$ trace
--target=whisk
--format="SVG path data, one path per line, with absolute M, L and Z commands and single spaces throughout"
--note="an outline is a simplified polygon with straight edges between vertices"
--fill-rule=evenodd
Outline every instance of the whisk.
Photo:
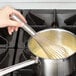
M 42 36 L 40 36 L 36 35 L 34 38 L 35 40 L 36 38 L 36 40 L 39 45 L 44 51 L 50 59 L 54 58 L 52 59 L 58 59 L 67 57 L 69 55 L 68 51 L 66 51 L 65 47 L 62 46 L 58 44 L 54 43 L 53 43 L 48 39 Z M 44 42 L 45 41 L 47 42 Z
M 48 39 L 42 36 L 41 37 L 37 35 L 37 34 L 34 29 L 32 29 L 29 25 L 24 23 L 22 20 L 15 15 L 12 15 L 12 19 L 17 20 L 15 21 L 23 22 L 24 24 L 22 27 L 25 31 L 35 39 L 39 45 L 47 55 L 49 57 L 47 58 L 53 59 L 51 58 L 55 59 L 64 58 L 68 56 L 68 53 L 65 48 L 60 45 L 53 43 Z M 43 42 L 43 40 L 44 40 L 44 41 Z M 47 42 L 44 42 L 45 41 Z

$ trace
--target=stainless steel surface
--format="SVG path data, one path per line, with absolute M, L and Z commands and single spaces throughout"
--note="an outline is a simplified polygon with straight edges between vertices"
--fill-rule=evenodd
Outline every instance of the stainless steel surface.
M 59 60 L 43 59 L 41 57 L 39 67 L 40 68 L 39 73 L 40 71 L 39 76 L 68 76 L 74 71 L 76 70 L 74 69 L 76 66 L 75 62 L 76 54 L 73 55 L 68 58 Z
M 24 22 L 19 18 L 15 15 L 11 15 L 13 16 L 11 18 L 15 20 L 23 23 L 23 24 L 22 28 L 28 33 L 30 34 L 28 35 L 34 36 L 36 33 L 29 25 Z
M 63 44 L 67 46 L 73 50 L 74 50 L 74 53 L 67 57 L 68 58 L 58 59 L 53 60 L 55 59 L 49 59 L 46 55 L 46 54 L 41 51 L 42 49 L 37 45 L 36 41 L 32 40 L 34 39 L 32 38 L 31 37 L 28 43 L 28 46 L 31 52 L 40 58 L 39 69 L 40 67 L 40 75 L 38 76 L 67 76 L 69 75 L 74 71 L 76 70 L 73 68 L 76 68 L 75 58 L 76 56 L 76 36 L 72 33 L 68 31 L 64 30 L 60 29 L 62 30 L 58 29 L 46 29 L 48 30 L 44 30 L 37 33 L 37 34 L 41 35 L 40 34 L 46 37 L 52 41 L 52 42 L 60 44 Z M 66 33 L 61 33 L 64 32 Z
M 7 67 L 3 69 L 0 69 L 0 76 L 7 74 L 14 71 L 28 66 L 33 64 L 38 63 L 37 59 L 32 59 L 34 60 L 30 59 L 32 60 L 28 60 L 14 65 Z

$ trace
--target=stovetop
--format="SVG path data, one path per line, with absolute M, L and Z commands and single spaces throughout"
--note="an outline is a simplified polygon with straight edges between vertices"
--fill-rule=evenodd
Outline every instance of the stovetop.
M 9 35 L 7 31 L 7 28 L 2 28 L 4 29 L 0 29 L 0 67 L 1 69 L 15 64 L 25 61 L 29 59 L 34 56 L 29 50 L 27 44 L 30 37 L 31 36 L 27 34 L 29 33 L 26 33 L 23 29 L 19 28 L 18 32 L 14 32 L 12 36 Z M 74 9 L 71 13 L 71 10 L 19 10 L 26 18 L 27 21 L 29 25 L 37 31 L 38 31 L 49 28 L 62 28 L 70 31 L 74 33 L 75 35 L 76 33 L 76 29 L 75 12 L 76 12 Z M 24 75 L 31 76 L 38 76 L 37 72 L 36 70 L 38 69 L 37 64 L 36 64 L 29 66 L 25 68 L 25 67 L 16 71 L 13 72 L 6 75 L 4 76 L 26 76 Z M 76 72 L 74 71 L 73 73 L 68 76 L 76 76 Z

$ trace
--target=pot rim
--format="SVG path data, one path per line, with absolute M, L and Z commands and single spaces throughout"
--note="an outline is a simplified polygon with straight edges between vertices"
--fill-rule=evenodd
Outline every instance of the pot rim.
M 36 34 L 49 31 L 55 30 L 56 31 L 60 31 L 61 33 L 61 31 L 69 33 L 74 36 L 76 37 L 76 35 L 70 31 L 60 28 L 48 28 L 50 29 L 46 29 L 38 31 Z
M 70 31 L 60 28 L 48 28 L 50 29 L 46 29 L 38 31 L 35 35 L 39 34 L 40 33 L 46 32 L 52 30 L 58 31 L 61 32 L 62 31 L 70 34 L 75 37 L 76 37 L 76 35 Z M 28 48 L 32 54 L 41 59 L 45 59 L 54 60 L 65 60 L 76 54 L 76 52 L 75 52 L 69 56 L 65 58 L 55 59 L 45 58 L 37 56 L 31 52 L 31 49 L 29 47 L 29 42 L 32 38 L 31 36 L 28 41 Z

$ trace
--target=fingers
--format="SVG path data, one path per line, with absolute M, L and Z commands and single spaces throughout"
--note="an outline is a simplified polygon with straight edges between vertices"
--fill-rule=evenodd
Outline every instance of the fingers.
M 10 16 L 14 14 L 21 18 L 23 21 L 23 22 L 27 23 L 27 22 L 23 16 L 22 14 L 21 16 L 21 13 L 13 8 L 9 6 L 5 6 L 7 7 L 2 8 L 0 13 L 2 14 L 0 16 L 2 17 L 1 20 L 2 20 L 0 25 L 3 25 L 0 27 L 8 27 L 8 31 L 11 36 L 12 32 L 19 30 L 18 29 L 18 27 L 22 27 L 23 25 L 23 23 L 21 22 L 16 21 L 12 20 L 11 20 Z
M 8 31 L 9 35 L 12 35 L 13 29 L 12 31 L 12 27 L 8 27 Z
M 21 13 L 13 8 L 8 6 L 6 6 L 5 8 L 4 6 L 4 11 L 6 11 L 9 16 L 13 15 L 14 14 L 21 18 L 23 22 L 27 23 L 27 22 Z
M 13 14 L 17 15 L 19 17 L 23 20 L 23 22 L 27 23 L 27 22 L 23 16 L 24 15 L 20 15 L 22 14 L 18 11 L 17 10 L 13 10 Z
M 22 27 L 23 23 L 11 20 L 8 20 L 6 24 L 8 26 L 13 26 L 18 27 Z
M 16 27 L 10 26 L 12 27 L 8 27 L 8 31 L 9 35 L 13 35 L 11 34 L 15 31 L 18 31 L 18 27 Z
M 20 27 L 15 27 L 15 31 L 18 31 L 18 28 Z

